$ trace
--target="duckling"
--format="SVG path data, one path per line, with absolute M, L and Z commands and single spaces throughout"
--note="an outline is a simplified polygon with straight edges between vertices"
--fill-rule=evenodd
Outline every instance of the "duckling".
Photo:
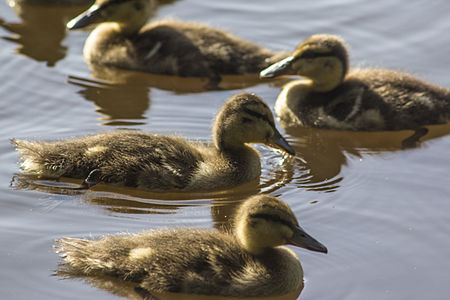
M 276 128 L 273 116 L 267 104 L 254 94 L 240 93 L 227 100 L 217 116 L 213 128 L 214 145 L 204 145 L 198 142 L 190 142 L 178 137 L 128 131 L 113 131 L 70 140 L 51 142 L 12 140 L 21 154 L 23 162 L 21 166 L 25 172 L 41 176 L 58 177 L 85 178 L 85 185 L 89 187 L 101 181 L 107 183 L 156 190 L 207 190 L 233 186 L 257 179 L 261 173 L 260 157 L 258 151 L 247 144 L 252 143 L 263 143 L 272 147 L 277 147 L 292 155 L 296 154 Z
M 301 43 L 290 56 L 261 71 L 260 78 L 271 78 L 281 75 L 300 75 L 310 80 L 298 80 L 290 82 L 283 88 L 276 101 L 275 110 L 281 123 L 287 127 L 296 125 L 323 128 L 363 131 L 396 130 L 414 129 L 426 134 L 426 130 L 419 130 L 423 125 L 442 124 L 449 122 L 450 118 L 450 90 L 423 81 L 410 75 L 396 71 L 381 69 L 354 69 L 349 71 L 349 64 L 348 53 L 344 42 L 341 38 L 332 35 L 318 34 L 310 37 Z
M 261 69 L 280 59 L 281 55 L 268 50 L 258 45 L 240 39 L 227 32 L 200 24 L 187 22 L 179 22 L 171 20 L 162 20 L 145 25 L 153 10 L 152 1 L 148 0 L 97 0 L 89 9 L 70 21 L 67 25 L 67 29 L 76 29 L 85 27 L 92 24 L 99 24 L 92 32 L 86 42 L 83 50 L 85 60 L 92 65 L 100 65 L 147 72 L 156 74 L 175 75 L 183 77 L 205 77 L 219 83 L 222 75 L 258 74 Z
M 279 295 L 301 290 L 303 286 L 303 271 L 299 260 L 291 250 L 281 246 L 288 244 L 327 254 L 327 248 L 304 231 L 300 226 L 294 214 L 286 203 L 273 196 L 260 194 L 250 197 L 242 203 L 237 212 L 232 233 L 197 229 L 184 229 L 156 230 L 135 234 L 106 236 L 98 240 L 91 240 L 72 238 L 64 238 L 57 241 L 55 247 L 65 261 L 61 266 L 67 273 L 75 275 L 109 275 L 139 283 L 141 288 L 149 292 L 176 292 L 181 293 L 247 297 Z

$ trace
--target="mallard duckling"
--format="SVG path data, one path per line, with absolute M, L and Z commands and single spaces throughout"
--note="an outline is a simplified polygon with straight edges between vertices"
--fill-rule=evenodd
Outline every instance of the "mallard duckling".
M 346 47 L 342 39 L 332 35 L 314 35 L 302 42 L 290 56 L 269 67 L 261 72 L 260 76 L 264 78 L 271 78 L 281 75 L 298 75 L 306 77 L 308 81 L 294 81 L 287 84 L 279 95 L 275 106 L 275 110 L 282 124 L 288 126 L 302 125 L 312 127 L 364 131 L 417 129 L 425 125 L 449 123 L 450 117 L 450 90 L 426 82 L 407 74 L 390 70 L 374 69 L 354 69 L 349 71 L 349 65 Z
M 258 74 L 261 69 L 280 59 L 280 56 L 258 45 L 239 39 L 227 32 L 200 24 L 167 20 L 162 20 L 145 25 L 153 10 L 151 0 L 98 0 L 89 9 L 72 20 L 67 25 L 67 29 L 76 29 L 85 27 L 91 24 L 99 24 L 88 37 L 84 47 L 84 57 L 89 63 L 147 72 L 156 74 L 175 75 L 185 77 L 207 77 L 216 82 L 220 82 L 220 75 Z
M 257 179 L 261 172 L 260 157 L 258 151 L 246 144 L 251 143 L 260 143 L 279 148 L 294 156 L 295 152 L 276 129 L 273 116 L 268 106 L 257 96 L 247 93 L 242 93 L 232 97 L 226 101 L 216 118 L 213 130 L 214 146 L 206 146 L 200 143 L 190 142 L 178 137 L 127 131 L 116 131 L 103 133 L 71 140 L 52 142 L 13 140 L 22 156 L 23 162 L 21 166 L 24 171 L 33 174 L 54 177 L 86 178 L 85 183 L 89 186 L 101 182 L 157 190 L 204 190 L 229 187 Z
M 80 275 L 110 275 L 139 283 L 142 288 L 150 292 L 176 292 L 188 294 L 201 294 L 245 297 L 279 295 L 300 290 L 303 286 L 303 271 L 299 260 L 291 249 L 279 246 L 288 244 L 327 254 L 327 248 L 305 232 L 300 226 L 289 206 L 275 197 L 268 195 L 257 195 L 249 198 L 238 209 L 232 234 L 210 230 L 188 229 L 155 230 L 137 234 L 107 236 L 95 241 L 72 238 L 64 238 L 57 241 L 56 249 L 66 261 L 63 266 L 69 274 Z

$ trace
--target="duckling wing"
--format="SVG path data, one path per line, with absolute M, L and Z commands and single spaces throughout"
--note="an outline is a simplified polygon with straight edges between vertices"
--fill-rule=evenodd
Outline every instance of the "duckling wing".
M 237 273 L 246 265 L 246 261 L 240 249 L 233 238 L 225 234 L 206 230 L 182 229 L 158 230 L 139 234 L 107 236 L 95 241 L 83 239 L 65 238 L 57 241 L 56 250 L 64 259 L 65 263 L 61 264 L 60 273 L 79 276 L 86 275 L 111 275 L 122 279 L 140 283 L 143 288 L 150 291 L 194 293 L 201 294 L 226 294 L 230 287 L 236 284 L 235 278 Z
M 450 90 L 427 83 L 407 74 L 388 70 L 380 70 L 364 69 L 354 71 L 346 77 L 343 83 L 333 90 L 325 93 L 309 92 L 298 106 L 298 115 L 304 124 L 312 127 L 342 129 L 347 130 L 365 130 L 369 131 L 380 130 L 391 130 L 416 129 L 424 125 L 437 124 L 442 124 L 450 121 Z
M 137 133 L 125 136 L 121 141 L 120 137 L 109 145 L 110 151 L 104 153 L 106 159 L 99 168 L 102 174 L 102 180 L 106 182 L 115 183 L 121 183 L 128 186 L 147 188 L 155 190 L 182 189 L 187 186 L 202 160 L 201 155 L 195 146 L 183 139 L 174 137 Z
M 133 44 L 135 45 L 138 58 L 142 63 L 142 68 L 146 71 L 152 73 L 169 75 L 209 77 L 213 75 L 208 61 L 198 47 L 187 37 L 185 33 L 171 26 L 160 24 L 159 25 L 145 28 L 135 39 Z
M 359 80 L 349 79 L 333 90 L 329 92 L 311 92 L 306 94 L 304 99 L 297 105 L 297 115 L 304 125 L 321 128 L 327 128 L 349 130 L 375 130 L 380 129 L 383 125 L 383 120 L 372 120 L 369 118 L 364 118 L 364 112 L 374 106 L 379 110 L 386 111 L 387 107 L 382 98 L 371 95 L 370 87 L 366 83 Z M 371 101 L 365 101 L 367 97 L 372 97 Z
M 224 31 L 194 23 L 182 23 L 170 21 L 162 21 L 144 28 L 134 42 L 138 55 L 145 63 L 147 70 L 154 73 L 183 76 L 212 77 L 218 77 L 225 74 L 255 74 L 270 64 L 269 59 L 274 56 L 272 52 L 255 44 L 239 39 Z
M 86 178 L 92 171 L 98 169 L 100 180 L 104 182 L 136 187 L 141 187 L 155 189 L 182 189 L 187 185 L 202 158 L 200 153 L 192 144 L 180 138 L 135 132 L 117 131 L 90 136 L 72 140 L 56 142 L 42 142 L 14 141 L 22 155 L 23 162 L 22 167 L 25 171 L 41 175 L 56 177 Z
M 281 294 L 286 292 L 286 281 L 292 281 L 293 274 L 289 272 L 293 262 L 289 260 L 290 266 L 283 266 L 287 259 L 276 250 L 270 251 L 264 256 L 256 257 L 245 252 L 230 235 L 219 232 L 200 230 L 179 229 L 169 234 L 163 233 L 153 241 L 161 248 L 155 256 L 148 273 L 141 282 L 141 287 L 150 291 L 166 291 L 193 294 L 232 296 L 244 297 L 255 296 L 264 296 L 272 294 Z M 293 266 L 300 268 L 297 264 L 297 259 Z M 288 270 L 285 275 L 282 270 Z
M 414 129 L 424 125 L 437 124 L 442 124 L 450 121 L 450 90 L 431 84 L 405 73 L 388 70 L 378 70 L 364 70 L 353 75 L 366 84 L 369 88 L 364 100 L 367 109 L 379 107 L 385 119 L 385 129 L 391 130 L 410 129 Z M 384 107 L 380 102 L 380 98 L 384 103 Z

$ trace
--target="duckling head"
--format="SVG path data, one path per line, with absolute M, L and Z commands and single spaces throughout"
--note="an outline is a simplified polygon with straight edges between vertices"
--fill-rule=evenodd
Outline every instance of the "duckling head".
M 83 28 L 93 24 L 97 24 L 107 22 L 116 23 L 122 32 L 134 32 L 140 29 L 147 21 L 153 11 L 153 0 L 97 0 L 90 8 L 67 23 L 67 27 L 69 30 Z
M 337 36 L 322 34 L 318 34 L 310 37 L 297 46 L 292 55 L 272 65 L 260 72 L 260 78 L 271 78 L 283 75 L 299 75 L 310 79 L 312 83 L 312 90 L 320 92 L 325 92 L 330 91 L 337 87 L 343 80 L 348 70 L 349 63 L 348 54 L 344 41 Z
M 245 250 L 256 255 L 264 253 L 267 249 L 282 245 L 288 244 L 323 253 L 327 253 L 327 248 L 303 230 L 300 226 L 294 214 L 288 205 L 277 198 L 269 195 L 260 194 L 251 197 L 244 202 L 239 208 L 235 217 L 234 232 L 238 241 Z
M 278 148 L 294 156 L 295 152 L 275 127 L 274 118 L 272 112 L 265 102 L 255 95 L 248 93 L 242 93 L 234 96 L 225 102 L 224 106 L 218 114 L 215 121 L 213 132 L 215 146 L 219 149 L 227 150 L 240 149 L 247 143 L 262 143 L 272 147 Z

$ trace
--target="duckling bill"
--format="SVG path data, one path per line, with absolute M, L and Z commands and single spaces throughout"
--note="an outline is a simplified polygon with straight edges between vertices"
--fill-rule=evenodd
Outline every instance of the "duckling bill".
M 285 53 L 275 53 L 258 45 L 240 39 L 225 31 L 195 23 L 166 20 L 155 21 L 145 25 L 153 10 L 152 0 L 97 0 L 89 9 L 66 24 L 68 29 L 78 29 L 94 24 L 99 24 L 92 32 L 86 41 L 83 52 L 84 58 L 90 65 L 99 66 L 106 66 L 166 75 L 175 75 L 185 77 L 201 77 L 210 78 L 212 82 L 218 83 L 223 75 L 229 75 L 258 74 L 261 69 L 283 57 Z
M 217 116 L 213 129 L 213 145 L 206 145 L 177 137 L 130 131 L 113 131 L 65 141 L 48 142 L 13 140 L 22 157 L 22 169 L 28 173 L 52 178 L 65 177 L 86 179 L 84 185 L 88 187 L 100 182 L 156 190 L 209 190 L 233 186 L 257 179 L 261 173 L 260 153 L 248 144 L 253 143 L 260 143 L 279 148 L 292 155 L 296 153 L 276 129 L 273 116 L 267 104 L 254 94 L 244 93 L 234 96 L 227 100 Z
M 284 75 L 300 75 L 308 80 L 295 80 L 284 86 L 276 101 L 275 110 L 282 125 L 286 127 L 299 125 L 312 127 L 361 131 L 400 130 L 410 129 L 417 130 L 417 134 L 422 135 L 427 133 L 421 126 L 448 123 L 450 119 L 450 90 L 424 81 L 405 73 L 390 70 L 378 69 L 350 69 L 347 48 L 344 41 L 338 37 L 331 35 L 320 34 L 311 36 L 300 44 L 290 56 L 276 63 L 260 72 L 260 78 L 271 78 Z
M 277 198 L 269 195 L 256 195 L 244 201 L 238 210 L 235 218 L 233 231 L 229 233 L 209 230 L 191 229 L 154 230 L 136 234 L 106 236 L 97 240 L 91 240 L 72 238 L 65 238 L 58 240 L 55 248 L 64 260 L 61 266 L 63 272 L 78 276 L 108 275 L 135 282 L 150 295 L 154 292 L 166 292 L 243 297 L 268 296 L 280 295 L 302 290 L 303 286 L 303 272 L 301 264 L 293 251 L 281 245 L 291 244 L 322 253 L 327 253 L 327 248 L 303 230 L 288 205 Z

